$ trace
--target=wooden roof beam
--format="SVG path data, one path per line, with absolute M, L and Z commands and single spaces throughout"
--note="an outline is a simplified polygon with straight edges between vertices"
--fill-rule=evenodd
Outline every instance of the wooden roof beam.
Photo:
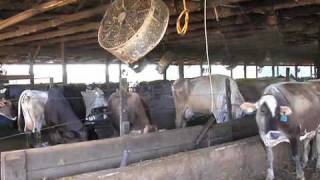
M 19 44 L 33 41 L 49 39 L 53 38 L 60 37 L 73 34 L 84 32 L 86 32 L 94 30 L 98 30 L 100 23 L 98 22 L 92 22 L 94 23 L 89 23 L 82 25 L 65 29 L 38 34 L 24 37 L 14 39 L 2 42 L 1 44 L 0 42 L 0 46 L 5 46 Z
M 75 3 L 79 0 L 53 0 L 39 5 L 35 7 L 20 13 L 7 19 L 0 23 L 0 30 L 4 30 L 3 29 L 16 24 L 32 17 L 38 14 L 40 14 L 44 12 L 49 11 L 56 8 L 62 7 L 69 4 Z
M 56 27 L 67 23 L 77 21 L 83 19 L 89 18 L 98 15 L 103 14 L 108 7 L 110 5 L 103 5 L 96 8 L 91 9 L 69 15 L 66 15 L 58 17 L 54 19 L 50 20 L 34 25 L 30 26 L 26 29 L 21 29 L 17 30 L 17 31 L 0 34 L 0 40 L 3 40 L 15 37 L 26 35 L 33 33 L 50 28 Z

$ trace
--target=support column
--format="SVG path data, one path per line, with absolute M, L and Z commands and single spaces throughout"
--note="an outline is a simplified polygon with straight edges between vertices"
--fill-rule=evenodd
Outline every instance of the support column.
M 122 72 L 121 63 L 120 61 L 119 68 L 119 87 L 120 105 L 120 118 L 119 116 L 120 123 L 119 121 L 120 127 L 120 136 L 122 136 L 129 133 L 130 129 L 130 125 L 128 120 L 127 105 L 127 94 L 128 88 L 127 79 L 122 77 Z
M 163 73 L 163 80 L 167 80 L 167 68 Z
M 295 65 L 295 78 L 298 78 L 298 65 Z
M 105 61 L 105 82 L 107 85 L 110 81 L 109 76 L 109 61 L 107 58 Z
M 203 76 L 203 61 L 201 59 L 200 64 L 200 76 Z
M 286 68 L 286 79 L 289 80 L 290 74 L 290 68 Z
M 179 79 L 184 79 L 184 64 L 183 60 L 180 60 L 179 63 Z
M 62 80 L 64 85 L 67 84 L 67 70 L 66 66 L 67 64 L 67 60 L 65 54 L 65 46 L 64 42 L 61 42 L 61 49 L 62 65 Z
M 258 66 L 256 66 L 256 78 L 258 78 Z
M 29 71 L 30 79 L 30 83 L 33 87 L 34 83 L 34 59 L 31 54 L 30 52 L 28 56 L 29 58 Z
M 275 77 L 275 67 L 276 66 L 272 65 L 272 77 Z
M 233 67 L 230 71 L 231 78 L 233 78 Z
M 246 80 L 247 76 L 247 67 L 248 66 L 244 65 L 244 77 Z
M 310 76 L 312 79 L 313 75 L 313 69 L 312 71 L 313 68 L 311 64 L 310 66 Z
M 277 66 L 277 76 L 278 78 L 280 74 L 279 73 L 279 66 Z

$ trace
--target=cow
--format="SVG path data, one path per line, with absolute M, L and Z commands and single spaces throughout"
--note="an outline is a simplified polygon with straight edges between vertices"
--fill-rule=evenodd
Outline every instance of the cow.
M 278 83 L 267 86 L 258 102 L 253 103 L 245 102 L 240 107 L 248 113 L 256 112 L 256 120 L 259 131 L 260 137 L 266 148 L 268 164 L 267 177 L 266 179 L 274 179 L 273 162 L 273 154 L 272 147 L 273 147 L 282 142 L 289 142 L 291 147 L 292 155 L 296 165 L 297 179 L 305 179 L 303 168 L 307 163 L 310 146 L 309 142 L 316 136 L 316 142 L 318 154 L 317 164 L 317 168 L 320 168 L 320 136 L 319 131 L 320 121 L 319 116 L 320 96 L 320 83 L 316 82 L 305 82 L 301 83 L 297 82 L 286 82 L 284 83 Z M 304 152 L 302 157 L 301 145 L 303 144 Z M 301 156 L 303 161 L 300 160 Z
M 7 100 L 3 98 L 0 101 L 0 127 L 5 130 L 12 129 L 13 129 L 16 122 L 16 117 L 14 117 L 14 113 L 12 109 L 12 102 L 9 100 Z
M 42 128 L 46 123 L 44 115 L 44 105 L 46 104 L 48 97 L 48 93 L 44 91 L 30 90 L 24 90 L 21 94 L 18 103 L 18 123 L 17 121 L 19 131 L 22 131 L 22 127 L 21 120 L 22 119 L 21 112 L 21 110 L 24 118 L 24 132 L 27 132 L 27 146 L 30 146 L 29 140 L 31 135 L 30 132 L 34 134 L 36 139 L 36 143 L 38 146 L 41 140 L 41 130 Z
M 87 140 L 87 133 L 85 128 L 82 122 L 73 111 L 69 103 L 63 94 L 63 90 L 59 88 L 51 88 L 48 92 L 48 98 L 47 102 L 44 107 L 44 112 L 47 124 L 50 127 L 58 126 L 55 128 L 49 130 L 49 136 L 50 144 L 57 144 L 77 142 Z
M 146 104 L 138 94 L 134 92 L 129 92 L 127 95 L 127 106 L 128 120 L 130 124 L 130 130 L 136 130 L 145 133 L 152 132 L 157 130 L 156 126 L 152 125 L 150 118 L 150 113 L 146 111 L 147 109 Z M 111 111 L 111 116 L 112 122 L 115 128 L 119 131 L 120 127 L 119 123 L 120 111 L 120 99 L 119 92 L 117 91 L 112 94 L 107 101 L 107 105 L 108 107 Z
M 172 86 L 172 90 L 176 111 L 176 121 L 175 119 L 176 128 L 180 128 L 185 127 L 190 119 L 195 116 L 209 115 L 213 113 L 218 123 L 229 121 L 228 115 L 228 111 L 226 99 L 226 81 L 229 80 L 230 84 L 231 96 L 232 114 L 232 118 L 235 119 L 242 117 L 243 113 L 240 106 L 244 101 L 242 96 L 235 81 L 228 76 L 220 75 L 212 75 L 212 88 L 210 88 L 210 81 L 209 77 L 200 77 L 185 79 L 177 79 Z M 213 96 L 211 100 L 211 90 Z

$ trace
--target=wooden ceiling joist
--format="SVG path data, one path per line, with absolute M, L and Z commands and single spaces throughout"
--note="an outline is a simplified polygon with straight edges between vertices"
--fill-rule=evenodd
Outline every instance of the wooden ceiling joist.
M 14 39 L 2 42 L 1 44 L 0 42 L 0 46 L 5 46 L 18 44 L 35 41 L 39 40 L 52 39 L 50 38 L 60 37 L 64 36 L 78 33 L 91 31 L 94 30 L 98 30 L 100 23 L 98 22 L 92 22 L 94 23 L 89 23 L 82 25 L 65 29 L 61 30 L 52 31 L 40 34 L 33 35 L 19 38 Z
M 88 39 L 94 38 L 97 39 L 98 33 L 97 31 L 92 31 L 94 32 L 83 33 L 75 35 L 68 36 L 59 38 L 52 39 L 50 40 L 46 40 L 39 42 L 34 43 L 33 45 L 50 45 L 59 43 L 64 42 L 76 41 Z
M 75 3 L 79 0 L 53 0 L 39 5 L 33 8 L 20 13 L 5 20 L 0 24 L 0 30 L 4 30 L 3 29 L 16 24 L 27 19 L 32 17 L 36 15 L 44 12 L 49 11 L 56 8 L 62 7 L 69 4 Z
M 110 5 L 103 5 L 93 9 L 87 10 L 69 15 L 61 16 L 57 18 L 47 21 L 34 25 L 30 26 L 26 29 L 21 29 L 17 30 L 17 31 L 0 34 L 0 40 L 4 40 L 7 39 L 21 36 L 26 35 L 33 33 L 50 28 L 56 27 L 64 24 L 92 17 L 96 15 L 103 14 L 108 7 Z

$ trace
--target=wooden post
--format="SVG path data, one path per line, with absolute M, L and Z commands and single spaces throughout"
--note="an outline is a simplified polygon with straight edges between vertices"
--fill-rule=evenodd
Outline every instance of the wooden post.
M 290 74 L 290 68 L 286 68 L 286 79 L 289 80 Z
M 318 65 L 316 65 L 316 78 L 319 79 L 320 77 L 320 66 Z
M 246 80 L 247 76 L 247 67 L 248 66 L 244 65 L 244 77 Z
M 233 78 L 233 67 L 230 71 L 231 78 Z
M 299 68 L 298 70 L 298 65 L 295 65 L 295 78 L 298 78 L 298 74 Z
M 203 76 L 203 61 L 201 59 L 200 64 L 200 76 Z
M 167 68 L 163 73 L 163 80 L 167 80 Z
M 232 108 L 231 95 L 230 80 L 228 79 L 225 80 L 226 96 L 227 109 L 228 113 L 228 120 L 231 121 L 233 120 L 232 113 Z
M 128 91 L 127 83 L 127 79 L 122 77 L 122 72 L 121 63 L 120 61 L 119 68 L 119 87 L 120 105 L 120 123 L 119 121 L 120 127 L 120 136 L 122 136 L 129 133 L 130 129 L 130 125 L 128 121 L 127 106 L 127 89 Z
M 256 78 L 258 78 L 258 66 L 256 66 Z
M 277 76 L 278 78 L 280 74 L 279 73 L 279 66 L 277 66 Z
M 109 61 L 107 58 L 105 61 L 105 82 L 107 85 L 110 81 L 109 76 Z
M 53 87 L 54 81 L 53 77 L 50 77 L 49 82 L 50 80 L 49 84 L 50 82 L 49 87 L 52 88 Z
M 310 66 L 310 76 L 312 79 L 313 75 L 313 69 L 312 71 L 313 68 L 311 64 Z
M 34 60 L 30 52 L 29 55 L 29 71 L 30 79 L 30 83 L 33 87 L 34 83 Z
M 272 77 L 275 77 L 275 67 L 276 66 L 272 65 Z
M 64 42 L 61 42 L 61 49 L 62 65 L 62 73 L 63 79 L 62 77 L 63 83 L 63 84 L 67 84 L 67 70 L 66 66 L 67 64 L 67 60 L 65 54 L 65 46 Z
M 180 60 L 179 63 L 179 79 L 184 79 L 184 64 L 183 60 Z

